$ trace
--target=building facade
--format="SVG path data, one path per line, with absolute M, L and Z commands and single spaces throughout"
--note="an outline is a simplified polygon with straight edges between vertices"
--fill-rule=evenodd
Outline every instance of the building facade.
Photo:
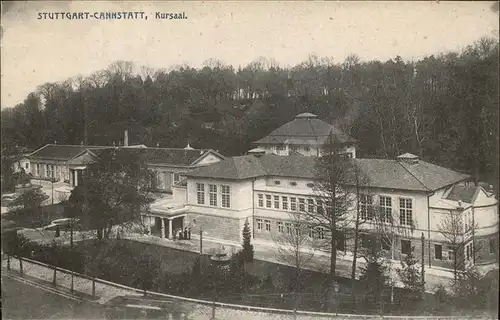
M 493 264 L 498 262 L 498 203 L 492 192 L 482 187 L 467 184 L 468 176 L 421 160 L 410 154 L 405 154 L 394 160 L 380 159 L 352 159 L 368 179 L 359 189 L 361 228 L 360 247 L 370 246 L 371 236 L 384 236 L 383 249 L 392 259 L 400 259 L 411 250 L 419 258 L 423 251 L 425 263 L 429 265 L 450 268 L 453 260 L 449 241 L 443 235 L 443 223 L 450 215 L 460 220 L 465 231 L 458 235 L 463 246 L 463 258 L 467 263 L 482 264 Z M 242 241 L 242 229 L 245 221 L 249 221 L 255 240 L 272 243 L 294 231 L 294 215 L 302 213 L 312 214 L 324 209 L 324 202 L 318 195 L 314 157 L 266 155 L 257 156 L 248 155 L 228 159 L 216 164 L 191 171 L 187 175 L 186 198 L 187 220 L 195 232 L 203 231 L 207 236 L 238 242 Z M 374 212 L 385 212 L 397 227 L 379 230 L 380 220 L 376 221 Z M 328 243 L 329 231 L 311 227 L 308 234 L 312 241 L 323 240 Z M 353 249 L 353 239 L 351 234 L 344 234 L 338 244 L 338 249 L 347 253 Z M 349 206 L 349 220 L 354 223 L 358 207 L 354 199 Z M 474 197 L 464 198 L 473 189 Z M 474 225 L 474 229 L 466 227 Z
M 257 153 L 274 154 L 286 156 L 293 154 L 298 154 L 306 156 L 320 156 L 322 147 L 327 141 L 330 135 L 334 138 L 336 142 L 342 145 L 340 152 L 351 158 L 356 158 L 356 150 L 355 146 L 356 140 L 343 133 L 340 129 L 326 122 L 319 119 L 316 115 L 309 113 L 303 113 L 296 116 L 295 119 L 278 128 L 265 137 L 253 143 L 256 147 L 248 152 L 251 153 Z

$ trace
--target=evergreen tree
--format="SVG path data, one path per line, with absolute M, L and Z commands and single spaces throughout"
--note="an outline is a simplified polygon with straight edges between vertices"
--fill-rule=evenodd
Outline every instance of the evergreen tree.
M 397 269 L 397 273 L 401 280 L 405 288 L 411 292 L 410 298 L 416 300 L 423 298 L 421 294 L 424 292 L 424 284 L 421 273 L 420 268 L 417 264 L 418 262 L 413 253 L 413 247 L 412 251 L 401 261 L 402 267 Z
M 366 266 L 362 269 L 362 273 L 359 279 L 365 290 L 365 295 L 368 299 L 367 303 L 377 304 L 381 301 L 384 290 L 390 278 L 387 276 L 388 268 L 381 254 L 381 250 L 377 250 L 376 246 L 372 246 L 365 257 L 366 261 Z
M 249 225 L 248 219 L 247 219 L 244 225 L 243 231 L 242 234 L 243 235 L 242 256 L 244 262 L 251 262 L 253 261 L 254 253 L 253 246 L 251 243 L 251 233 Z

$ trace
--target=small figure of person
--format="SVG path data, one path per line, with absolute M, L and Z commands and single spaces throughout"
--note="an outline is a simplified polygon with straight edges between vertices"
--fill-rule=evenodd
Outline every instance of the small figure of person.
M 60 228 L 61 227 L 57 226 L 56 227 L 55 237 L 59 237 L 60 235 Z
M 185 227 L 184 230 L 183 238 L 186 239 L 188 239 L 188 234 L 187 227 Z
M 173 232 L 173 239 L 176 240 L 177 238 L 177 230 L 176 228 Z
M 188 227 L 187 231 L 188 233 L 188 239 L 191 240 L 191 227 Z

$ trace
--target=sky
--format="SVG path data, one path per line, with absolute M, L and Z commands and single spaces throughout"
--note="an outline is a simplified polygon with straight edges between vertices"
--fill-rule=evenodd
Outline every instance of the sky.
M 498 37 L 498 2 L 382 2 L 344 1 L 272 2 L 256 1 L 126 2 L 109 1 L 95 2 L 2 2 L 1 79 L 1 107 L 12 107 L 21 102 L 40 85 L 49 82 L 58 82 L 80 75 L 86 76 L 96 71 L 104 69 L 117 60 L 133 61 L 136 66 L 146 66 L 157 69 L 183 64 L 199 67 L 209 58 L 215 58 L 234 66 L 244 66 L 261 56 L 274 59 L 282 66 L 295 65 L 307 59 L 310 54 L 330 57 L 338 63 L 354 52 L 363 60 L 387 60 L 399 55 L 405 60 L 414 60 L 428 55 L 460 50 L 482 37 Z M 39 12 L 109 12 L 114 11 L 144 11 L 148 20 L 38 20 Z M 185 12 L 186 20 L 155 20 L 156 12 Z

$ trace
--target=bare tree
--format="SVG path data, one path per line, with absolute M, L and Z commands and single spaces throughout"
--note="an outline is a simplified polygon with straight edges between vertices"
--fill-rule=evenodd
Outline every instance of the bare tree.
M 307 264 L 313 259 L 315 252 L 315 247 L 316 237 L 319 241 L 325 236 L 320 230 L 316 230 L 309 226 L 308 221 L 302 213 L 298 212 L 290 213 L 290 219 L 285 224 L 280 226 L 281 232 L 275 237 L 274 241 L 278 244 L 277 253 L 278 259 L 283 262 L 294 267 L 295 273 L 292 281 L 293 285 L 292 290 L 296 300 L 294 306 L 294 311 L 300 303 L 305 279 L 304 274 Z
M 474 232 L 477 227 L 477 225 L 472 218 L 471 213 L 460 208 L 457 210 L 450 210 L 441 221 L 438 227 L 439 231 L 444 238 L 451 254 L 452 265 L 454 276 L 454 281 L 457 281 L 460 276 L 468 266 L 468 260 L 474 262 L 476 258 L 476 253 L 480 251 L 474 244 Z
M 314 192 L 316 200 L 316 206 L 309 203 L 302 206 L 299 202 L 299 211 L 303 211 L 306 218 L 310 226 L 316 228 L 322 228 L 328 235 L 329 240 L 328 247 L 331 252 L 330 257 L 330 277 L 335 277 L 336 268 L 337 250 L 339 246 L 344 246 L 345 234 L 352 230 L 353 222 L 352 216 L 350 213 L 352 204 L 355 199 L 351 188 L 345 186 L 352 184 L 352 161 L 339 153 L 343 147 L 331 133 L 327 141 L 323 147 L 322 156 L 317 159 L 316 170 L 316 183 L 314 187 Z

